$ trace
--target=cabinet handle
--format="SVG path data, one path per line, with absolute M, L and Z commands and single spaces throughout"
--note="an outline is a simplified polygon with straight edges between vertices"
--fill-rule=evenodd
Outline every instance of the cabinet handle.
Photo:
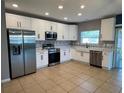
M 20 23 L 20 28 L 21 26 L 21 21 Z
M 73 36 L 73 39 L 75 39 L 75 36 Z
M 103 60 L 103 55 L 102 58 L 101 60 Z
M 37 38 L 38 36 L 38 40 L 40 38 L 40 34 L 38 34 Z
M 41 60 L 43 60 L 43 55 L 41 55 Z
M 52 31 L 52 27 L 51 25 L 51 29 Z
M 19 27 L 19 23 L 17 21 L 17 27 Z
M 64 35 L 63 34 L 62 39 L 64 39 Z
M 66 55 L 66 52 L 64 52 L 64 55 Z
M 81 52 L 81 56 L 83 56 L 83 52 Z

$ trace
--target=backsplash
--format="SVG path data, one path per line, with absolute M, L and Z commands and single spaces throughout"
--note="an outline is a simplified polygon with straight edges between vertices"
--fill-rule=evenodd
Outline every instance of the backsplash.
M 80 44 L 79 42 L 73 41 L 36 41 L 36 48 L 42 48 L 42 44 L 54 44 L 55 47 L 60 46 L 79 46 L 91 48 L 95 47 L 102 48 L 114 48 L 115 47 L 114 42 L 109 41 L 103 42 L 98 43 L 100 44 Z
M 55 48 L 57 46 L 70 46 L 71 45 L 71 41 L 36 41 L 36 48 L 42 48 L 42 44 L 54 44 Z

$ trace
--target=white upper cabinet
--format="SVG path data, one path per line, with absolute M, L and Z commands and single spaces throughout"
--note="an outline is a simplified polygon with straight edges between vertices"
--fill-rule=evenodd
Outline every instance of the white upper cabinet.
M 113 17 L 114 18 L 103 19 L 101 22 L 101 41 L 114 41 L 115 25 L 115 18 Z
M 24 29 L 31 30 L 32 29 L 31 26 L 31 18 L 29 17 L 22 16 L 8 13 L 6 13 L 6 24 L 7 28 L 13 28 L 20 29 Z
M 57 23 L 57 40 L 63 40 L 64 39 L 63 32 L 63 24 L 59 23 Z
M 75 41 L 76 39 L 77 41 L 78 35 L 78 29 L 77 25 L 69 25 L 69 40 Z
M 7 28 L 11 28 L 20 29 L 32 30 L 36 31 L 36 40 L 45 40 L 45 32 L 48 31 L 57 32 L 57 40 L 68 40 L 73 41 L 77 40 L 77 26 L 75 25 L 69 25 L 55 22 L 49 21 L 44 20 L 36 18 L 32 18 L 18 15 L 7 13 L 6 14 L 6 24 Z
M 69 40 L 69 26 L 65 24 L 63 26 L 63 36 L 64 40 Z
M 68 31 L 69 30 L 68 25 L 59 23 L 57 23 L 57 36 L 58 34 L 57 40 L 69 40 L 69 37 L 68 34 L 69 36 Z
M 51 31 L 56 32 L 57 28 L 57 23 L 56 22 L 46 21 L 45 22 L 45 30 L 47 31 Z
M 45 21 L 40 19 L 34 18 L 31 19 L 32 23 L 32 31 L 33 29 L 36 33 L 35 32 L 36 36 L 36 40 L 45 40 Z

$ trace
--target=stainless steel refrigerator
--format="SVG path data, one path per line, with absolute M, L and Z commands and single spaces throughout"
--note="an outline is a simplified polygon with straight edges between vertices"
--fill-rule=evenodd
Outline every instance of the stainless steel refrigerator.
M 7 29 L 8 36 L 8 40 L 9 54 L 9 59 L 10 71 L 10 75 L 11 79 L 19 77 L 25 75 L 36 72 L 36 56 L 35 41 L 35 32 L 33 31 L 23 30 L 11 29 Z

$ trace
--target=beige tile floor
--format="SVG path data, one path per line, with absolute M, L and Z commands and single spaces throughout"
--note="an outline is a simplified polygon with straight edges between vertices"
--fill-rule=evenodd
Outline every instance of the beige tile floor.
M 70 62 L 65 62 L 65 63 L 50 67 L 47 67 L 37 71 L 37 73 L 36 73 L 22 77 L 12 80 L 10 82 L 2 84 L 2 93 L 122 93 L 121 91 L 122 89 L 121 84 L 122 80 L 121 70 L 116 70 L 116 69 L 109 71 L 102 69 L 94 67 L 89 66 L 89 65 L 74 61 L 68 61 Z

